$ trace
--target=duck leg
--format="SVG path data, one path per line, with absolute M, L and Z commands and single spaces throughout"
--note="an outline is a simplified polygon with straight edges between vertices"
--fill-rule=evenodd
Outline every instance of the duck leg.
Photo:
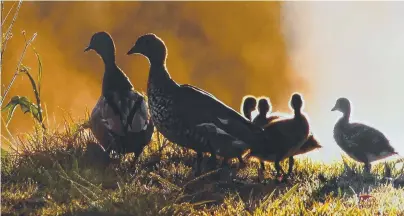
M 135 164 L 137 164 L 139 160 L 140 156 L 142 153 L 144 149 L 144 147 L 140 147 L 136 149 L 134 153 L 135 153 L 135 158 L 136 156 L 135 160 Z
M 370 174 L 371 168 L 371 164 L 368 162 L 366 162 L 364 167 L 364 171 L 368 174 Z
M 265 169 L 265 165 L 264 161 L 261 161 L 260 163 L 260 167 L 258 169 L 258 178 L 259 182 L 263 182 L 265 179 L 264 173 Z
M 292 155 L 290 158 L 289 156 L 289 166 L 287 175 L 290 176 L 293 170 L 294 163 L 294 159 Z
M 294 164 L 294 159 L 292 155 L 290 158 L 289 156 L 289 162 L 288 173 L 284 176 L 283 177 L 281 181 L 283 182 L 287 182 L 287 179 L 290 178 L 290 177 L 292 173 Z
M 265 162 L 263 161 L 260 162 L 261 168 L 264 172 L 265 170 Z
M 283 176 L 281 175 L 284 174 L 283 168 L 282 170 L 280 163 L 280 160 L 277 159 L 275 162 L 276 176 L 277 181 L 279 182 L 278 178 Z
M 203 158 L 203 153 L 201 152 L 197 152 L 197 157 L 196 164 L 197 162 L 196 167 L 195 176 L 199 176 L 201 174 L 202 166 L 201 166 Z
M 215 168 L 217 164 L 217 159 L 216 154 L 214 149 L 209 145 L 209 148 L 211 155 L 209 159 L 208 164 L 209 169 Z
M 246 166 L 246 164 L 241 155 L 239 157 L 238 155 L 239 164 L 239 168 L 245 168 Z
M 222 169 L 220 173 L 220 180 L 223 181 L 228 181 L 232 178 L 230 165 L 227 158 L 224 158 L 222 165 Z

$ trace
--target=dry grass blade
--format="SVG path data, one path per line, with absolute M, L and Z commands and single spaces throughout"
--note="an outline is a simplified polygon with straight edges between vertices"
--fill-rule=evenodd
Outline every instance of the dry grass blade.
M 159 175 L 154 173 L 155 172 L 151 172 L 150 174 L 149 172 L 149 175 L 155 178 L 161 182 L 162 183 L 179 192 L 183 191 L 182 190 L 182 188 L 181 188 L 167 180 L 163 178 Z
M 5 49 L 6 51 L 6 46 L 9 39 L 9 37 L 11 33 L 11 31 L 18 16 L 19 11 L 22 4 L 22 0 L 19 0 L 19 1 L 18 5 L 14 14 L 14 16 L 5 34 L 4 43 L 2 40 L 1 53 L 1 60 L 0 65 L 2 65 L 2 59 Z
M 3 26 L 9 15 L 13 9 L 15 5 L 18 2 L 14 2 L 14 3 L 9 10 L 6 16 L 3 19 L 4 5 L 4 1 L 2 0 L 1 3 L 1 27 Z
M 37 33 L 34 33 L 30 40 L 28 40 L 23 49 L 23 51 L 18 62 L 16 70 L 11 80 L 2 97 L 0 103 L 0 107 L 1 107 L 7 95 L 17 76 L 18 76 L 20 72 L 20 68 L 22 65 L 22 61 L 25 55 L 26 51 L 26 50 L 30 44 L 34 41 L 37 35 Z

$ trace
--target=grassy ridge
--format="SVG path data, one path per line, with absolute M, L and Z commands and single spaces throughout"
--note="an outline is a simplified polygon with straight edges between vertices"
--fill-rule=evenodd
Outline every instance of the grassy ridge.
M 132 154 L 109 161 L 95 150 L 86 146 L 94 146 L 95 140 L 89 131 L 83 128 L 83 124 L 66 121 L 62 130 L 45 129 L 43 118 L 40 97 L 42 70 L 42 63 L 32 44 L 37 34 L 27 39 L 24 31 L 25 45 L 12 79 L 0 98 L 1 109 L 8 117 L 1 122 L 8 123 L 18 104 L 24 113 L 29 112 L 37 121 L 35 132 L 21 138 L 13 137 L 2 130 L 2 142 L 4 146 L 6 137 L 15 149 L 6 151 L 1 148 L 1 215 L 229 215 L 404 215 L 404 189 L 382 180 L 386 176 L 397 178 L 403 173 L 403 169 L 397 167 L 395 162 L 374 166 L 373 170 L 374 176 L 364 176 L 361 172 L 362 168 L 350 160 L 329 165 L 313 162 L 307 159 L 295 160 L 295 179 L 287 185 L 263 184 L 257 184 L 257 162 L 249 162 L 247 167 L 237 171 L 236 181 L 232 183 L 224 183 L 216 180 L 220 170 L 196 179 L 192 170 L 195 154 L 167 141 L 155 132 L 152 143 L 145 149 L 139 164 L 134 165 Z M 5 107 L 3 103 L 17 76 L 25 74 L 29 77 L 35 97 L 35 104 L 24 97 L 15 97 Z M 7 11 L 11 12 L 8 18 L 2 15 L 1 22 L 7 31 L 2 36 L 0 50 L 3 58 L 7 43 L 12 37 L 13 25 L 18 16 L 22 1 L 17 2 L 5 11 L 1 0 L 1 15 Z M 29 68 L 22 64 L 27 47 L 33 48 L 38 61 L 38 73 L 36 81 L 31 74 Z M 360 193 L 368 192 L 372 197 L 362 201 Z M 274 172 L 265 172 L 266 178 L 274 179 Z M 268 170 L 274 170 L 273 165 L 268 163 Z M 286 161 L 281 164 L 286 168 Z
M 95 140 L 89 131 L 74 123 L 66 123 L 63 130 L 33 133 L 18 142 L 19 152 L 10 151 L 6 154 L 2 154 L 1 174 L 2 178 L 1 193 L 1 215 L 174 215 L 318 215 L 329 215 L 331 212 L 336 215 L 404 215 L 404 189 L 382 180 L 387 175 L 396 178 L 403 172 L 397 162 L 381 163 L 372 168 L 373 176 L 363 176 L 361 165 L 348 160 L 329 165 L 313 162 L 308 159 L 297 159 L 294 180 L 287 184 L 277 185 L 273 183 L 257 184 L 257 163 L 253 161 L 249 162 L 247 167 L 237 171 L 236 181 L 232 184 L 217 181 L 220 170 L 195 180 L 192 170 L 194 153 L 167 142 L 161 135 L 154 134 L 153 141 L 145 150 L 138 165 L 132 163 L 133 155 L 113 159 L 108 162 L 94 152 L 86 150 L 87 144 L 94 144 Z M 373 196 L 365 200 L 359 195 L 365 192 Z M 266 178 L 273 178 L 275 173 L 266 171 Z M 268 168 L 273 171 L 273 164 L 267 164 Z M 286 167 L 286 161 L 282 165 Z

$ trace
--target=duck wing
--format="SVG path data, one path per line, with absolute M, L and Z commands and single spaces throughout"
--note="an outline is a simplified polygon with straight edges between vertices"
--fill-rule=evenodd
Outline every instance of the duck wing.
M 244 117 L 239 113 L 219 100 L 211 94 L 203 90 L 193 86 L 185 84 L 180 85 L 179 99 L 179 111 L 183 116 L 188 118 L 189 123 L 193 125 L 204 123 L 208 120 L 209 122 L 216 123 L 217 126 L 221 125 L 225 127 L 230 124 L 235 124 L 243 128 L 250 130 L 254 132 L 262 132 L 262 129 L 252 124 L 248 119 Z M 226 131 L 230 133 L 232 132 Z
M 385 154 L 389 152 L 394 153 L 394 148 L 390 144 L 388 139 L 378 130 L 372 127 L 359 123 L 350 123 L 343 131 L 342 136 L 346 143 L 348 148 L 355 149 L 359 151 L 366 152 L 366 154 L 371 154 L 376 156 L 381 154 Z
M 246 143 L 231 135 L 226 132 L 212 123 L 203 123 L 196 126 L 196 131 L 200 134 L 209 139 L 212 138 L 217 141 L 212 147 L 216 154 L 220 155 L 226 158 L 230 158 L 235 157 L 242 154 L 244 150 L 250 147 Z
M 103 105 L 101 109 L 103 119 L 105 119 L 108 128 L 113 132 L 118 135 L 124 135 L 128 132 L 139 132 L 142 130 L 146 129 L 147 125 L 148 117 L 147 106 L 143 96 L 135 91 L 130 91 L 123 93 L 117 92 L 113 92 L 104 95 L 104 101 Z
M 276 137 L 287 142 L 293 142 L 294 138 L 291 134 L 291 132 L 292 134 L 294 129 L 293 124 L 293 119 L 288 119 L 284 118 L 286 119 L 277 119 L 272 121 L 265 126 L 264 131 L 266 132 L 267 136 L 272 136 Z
M 109 149 L 109 146 L 114 144 L 115 142 L 115 137 L 109 132 L 114 129 L 115 129 L 116 131 L 117 127 L 114 123 L 114 122 L 119 120 L 119 118 L 113 117 L 109 119 L 109 121 L 105 118 L 103 113 L 105 112 L 105 103 L 106 103 L 105 99 L 102 95 L 97 102 L 97 103 L 93 109 L 90 118 L 90 127 L 92 132 L 101 145 L 106 149 Z
M 269 115 L 271 116 L 267 117 L 267 120 L 269 124 L 270 122 L 282 119 L 286 119 L 281 117 L 283 116 L 275 115 Z
M 175 115 L 182 117 L 182 121 L 190 127 L 195 127 L 200 124 L 205 123 L 211 123 L 215 125 L 215 127 L 219 128 L 229 134 L 247 143 L 256 142 L 255 136 L 263 131 L 261 128 L 254 125 L 246 118 L 216 98 L 211 94 L 203 90 L 193 86 L 184 84 L 179 86 L 178 93 L 176 99 L 177 107 L 176 112 L 179 112 Z

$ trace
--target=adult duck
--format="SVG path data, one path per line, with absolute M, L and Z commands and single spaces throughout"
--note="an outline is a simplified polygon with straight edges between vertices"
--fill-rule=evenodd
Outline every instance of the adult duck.
M 265 126 L 276 120 L 287 119 L 287 115 L 283 113 L 279 113 L 275 114 L 271 113 L 268 117 L 268 113 L 272 110 L 268 97 L 262 97 L 258 102 L 258 106 L 259 113 L 254 119 L 252 123 L 259 126 L 265 128 Z M 299 149 L 294 155 L 289 157 L 289 174 L 293 169 L 293 165 L 294 161 L 293 156 L 295 156 L 309 152 L 322 147 L 311 131 L 310 130 L 309 136 L 307 140 Z M 255 110 L 251 110 L 243 112 L 244 116 L 251 116 L 251 112 Z M 261 159 L 261 168 L 260 172 L 264 171 L 265 169 L 264 161 Z M 251 100 L 257 100 L 251 96 L 249 100 L 249 104 L 257 103 Z M 242 107 L 248 106 L 245 99 Z
M 336 102 L 335 106 L 330 111 L 340 111 L 343 115 L 337 122 L 334 127 L 333 134 L 334 132 L 334 138 L 336 142 L 340 147 L 343 150 L 352 158 L 357 161 L 365 164 L 364 168 L 365 172 L 370 173 L 371 166 L 371 162 L 386 158 L 393 155 L 398 154 L 391 145 L 389 141 L 383 133 L 372 127 L 359 123 L 350 123 L 351 107 L 351 103 L 347 98 L 341 97 Z
M 85 51 L 94 50 L 103 60 L 105 67 L 102 85 L 101 95 L 97 103 L 93 109 L 90 118 L 91 129 L 95 137 L 108 153 L 114 151 L 119 154 L 126 153 L 135 153 L 137 160 L 146 145 L 150 142 L 154 128 L 153 124 L 149 117 L 147 106 L 144 96 L 134 90 L 133 86 L 128 78 L 122 70 L 116 65 L 115 58 L 115 47 L 112 37 L 106 32 L 98 32 L 93 35 L 89 44 Z
M 275 162 L 275 168 L 277 173 L 277 177 L 281 176 L 281 172 L 284 173 L 279 162 L 289 157 L 289 169 L 287 176 L 291 174 L 293 167 L 294 161 L 293 157 L 309 138 L 310 130 L 309 124 L 305 114 L 302 113 L 303 100 L 300 94 L 294 93 L 291 98 L 290 103 L 291 108 L 294 110 L 294 116 L 291 118 L 280 118 L 272 120 L 272 121 L 263 127 L 269 143 L 265 145 L 253 145 L 251 149 L 250 155 L 261 160 L 261 173 L 264 168 L 264 161 L 268 161 Z
M 224 157 L 225 161 L 224 165 L 229 165 L 225 162 L 231 158 L 238 158 L 242 164 L 243 162 L 241 155 L 248 149 L 250 144 L 254 142 L 259 142 L 260 138 L 264 139 L 261 128 L 255 126 L 247 119 L 209 93 L 199 88 L 189 85 L 176 83 L 171 77 L 166 67 L 167 49 L 163 40 L 154 34 L 149 34 L 141 35 L 127 54 L 139 54 L 144 56 L 148 59 L 150 66 L 147 91 L 149 104 L 153 121 L 158 131 L 164 135 L 168 140 L 181 146 L 195 150 L 197 153 L 198 170 L 200 170 L 200 164 L 203 152 L 210 152 L 215 157 L 218 155 Z

